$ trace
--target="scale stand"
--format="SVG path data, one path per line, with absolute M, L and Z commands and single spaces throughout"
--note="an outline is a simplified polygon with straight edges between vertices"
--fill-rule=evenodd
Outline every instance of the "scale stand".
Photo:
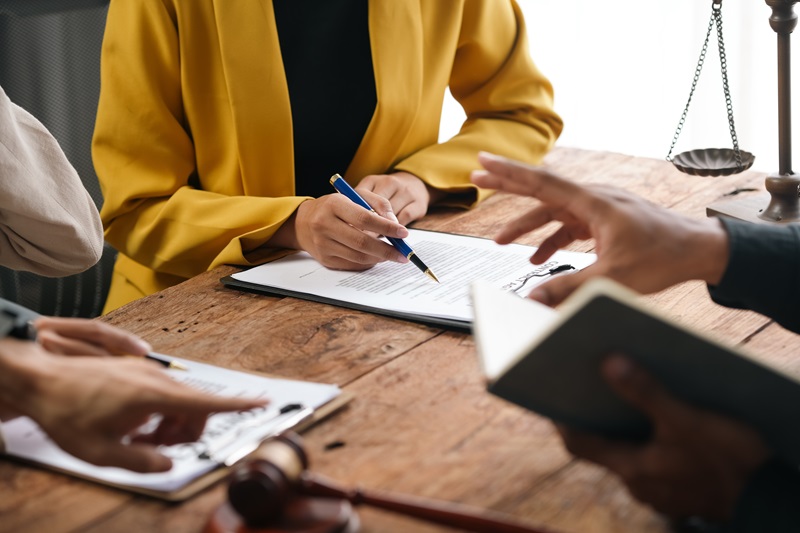
M 769 195 L 757 195 L 725 201 L 713 204 L 707 208 L 707 216 L 726 216 L 752 222 L 765 223 L 787 223 L 800 221 L 800 179 L 792 172 L 791 155 L 791 93 L 790 34 L 796 28 L 798 18 L 794 11 L 794 5 L 798 0 L 765 0 L 772 9 L 772 15 L 769 20 L 772 28 L 778 35 L 778 95 L 779 141 L 779 172 L 768 176 L 764 182 Z

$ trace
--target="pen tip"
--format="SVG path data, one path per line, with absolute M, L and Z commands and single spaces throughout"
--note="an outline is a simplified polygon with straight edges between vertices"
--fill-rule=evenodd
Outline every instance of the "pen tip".
M 436 276 L 430 269 L 427 269 L 425 272 L 429 277 L 438 283 L 440 283 L 439 279 Z
M 178 362 L 172 361 L 171 361 L 169 367 L 170 368 L 178 370 L 188 371 L 188 367 Z

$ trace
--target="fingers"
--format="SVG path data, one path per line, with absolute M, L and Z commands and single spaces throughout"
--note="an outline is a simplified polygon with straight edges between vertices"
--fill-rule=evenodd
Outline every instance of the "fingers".
M 636 460 L 640 452 L 640 448 L 633 444 L 623 441 L 610 440 L 597 435 L 580 431 L 558 424 L 556 427 L 561 436 L 567 450 L 577 457 L 602 465 L 623 476 L 627 475 L 630 464 Z
M 341 228 L 337 235 L 331 237 L 325 248 L 325 255 L 327 260 L 326 267 L 354 270 L 367 268 L 384 261 L 391 261 L 405 264 L 408 260 L 392 246 L 368 232 L 359 230 L 347 224 Z
M 391 237 L 404 238 L 408 236 L 408 230 L 397 222 L 380 215 L 377 210 L 387 213 L 392 211 L 391 204 L 383 197 L 366 193 L 369 199 L 365 198 L 377 212 L 372 212 L 357 205 L 341 195 L 331 195 L 331 204 L 332 214 L 340 220 L 357 229 Z
M 123 442 L 122 436 L 113 431 L 104 430 L 100 427 L 94 426 L 77 430 L 61 426 L 48 432 L 51 438 L 66 452 L 78 458 L 95 465 L 117 467 L 139 472 L 161 472 L 169 470 L 172 465 L 171 459 L 157 452 L 155 445 L 133 442 Z
M 193 414 L 189 415 L 185 414 L 163 416 L 155 430 L 150 433 L 137 435 L 133 440 L 138 443 L 147 443 L 157 445 L 164 445 L 169 446 L 181 443 L 196 441 L 202 434 L 208 418 L 207 414 Z
M 546 261 L 559 250 L 564 248 L 573 242 L 586 239 L 588 235 L 584 227 L 573 225 L 563 225 L 551 235 L 542 241 L 530 259 L 533 264 L 541 264 Z
M 669 394 L 660 383 L 655 380 L 644 370 L 625 357 L 618 355 L 612 355 L 605 360 L 601 368 L 603 375 L 609 384 L 618 395 L 646 415 L 654 422 L 657 431 L 667 426 L 681 426 L 687 421 L 695 418 L 694 410 L 688 407 Z
M 122 468 L 141 473 L 162 472 L 170 470 L 173 462 L 167 457 L 159 453 L 154 445 L 135 442 L 128 444 L 106 440 L 96 440 L 88 447 L 84 446 L 83 451 L 69 451 L 75 456 L 100 466 L 112 466 Z
M 395 212 L 396 204 L 391 200 L 397 195 L 399 188 L 398 183 L 394 181 L 377 181 L 375 176 L 368 176 L 358 184 L 356 190 L 379 215 L 395 222 L 399 223 Z M 406 204 L 404 203 L 400 208 Z
M 38 337 L 43 346 L 50 351 L 71 355 L 118 355 L 127 354 L 144 355 L 153 349 L 148 343 L 134 334 L 100 321 L 70 318 L 40 317 L 34 323 L 38 333 Z
M 363 196 L 373 207 L 378 213 L 389 218 L 396 216 L 395 220 L 403 224 L 409 223 L 425 215 L 430 201 L 430 193 L 426 185 L 416 176 L 402 172 L 389 175 L 374 175 L 366 176 L 359 184 L 356 190 L 364 192 Z M 377 207 L 372 200 L 367 199 L 367 194 L 372 194 L 375 202 L 380 201 L 376 198 L 382 198 L 389 202 L 391 211 L 386 213 Z
M 499 244 L 508 244 L 520 237 L 554 220 L 552 216 L 552 211 L 546 206 L 540 205 L 512 221 L 507 224 L 493 239 Z
M 270 402 L 264 398 L 251 398 L 216 396 L 205 393 L 188 386 L 177 383 L 162 373 L 160 373 L 169 383 L 154 384 L 154 389 L 147 393 L 143 390 L 141 398 L 141 405 L 152 412 L 156 412 L 166 415 L 205 416 L 211 413 L 237 411 L 244 411 L 265 406 Z
M 331 194 L 316 200 L 306 202 L 298 208 L 296 221 L 297 237 L 302 249 L 306 250 L 325 266 L 331 268 L 353 270 L 362 270 L 383 261 L 407 262 L 406 258 L 389 244 L 374 235 L 384 235 L 388 237 L 404 238 L 408 236 L 408 230 L 398 223 L 383 217 L 354 203 L 341 194 Z M 370 197 L 371 201 L 384 211 L 391 210 L 388 201 L 380 197 Z
M 547 281 L 533 288 L 527 297 L 546 305 L 553 307 L 561 303 L 580 286 L 593 276 L 599 275 L 596 272 L 597 268 L 596 263 L 581 270 L 571 273 L 558 275 Z
M 44 329 L 46 330 L 37 331 L 37 342 L 46 350 L 52 353 L 64 355 L 101 356 L 109 355 L 108 351 L 102 347 L 82 340 L 63 336 L 53 331 Z
M 479 161 L 487 172 L 477 171 L 472 173 L 472 181 L 479 186 L 537 198 L 548 204 L 559 206 L 566 204 L 580 194 L 581 188 L 569 181 L 558 177 L 543 169 L 510 160 L 491 154 L 480 152 Z
M 360 194 L 375 211 L 380 216 L 398 224 L 399 222 L 394 210 L 394 205 L 390 199 L 396 192 L 396 188 L 388 190 L 380 189 L 380 192 L 366 189 L 357 189 Z

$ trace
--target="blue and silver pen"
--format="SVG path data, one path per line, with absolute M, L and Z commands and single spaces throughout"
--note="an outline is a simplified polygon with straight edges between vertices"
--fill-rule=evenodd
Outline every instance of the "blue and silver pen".
M 438 283 L 439 281 L 435 274 L 425 264 L 416 254 L 406 242 L 398 238 L 386 237 L 396 250 L 405 256 L 425 274 Z M 337 191 L 345 196 L 355 203 L 371 211 L 375 212 L 373 208 L 338 174 L 334 174 L 330 179 L 330 183 Z

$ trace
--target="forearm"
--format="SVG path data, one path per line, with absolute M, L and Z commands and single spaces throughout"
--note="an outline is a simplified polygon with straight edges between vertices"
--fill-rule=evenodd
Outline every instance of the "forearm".
M 187 278 L 222 264 L 249 265 L 248 253 L 265 246 L 278 248 L 283 242 L 269 243 L 276 233 L 306 199 L 301 197 L 271 198 L 240 196 L 229 196 L 183 187 L 171 196 L 163 198 L 144 200 L 133 210 L 116 214 L 112 205 L 102 211 L 107 225 L 106 238 L 118 250 L 138 262 L 158 271 Z
M 430 186 L 448 192 L 469 192 L 473 202 L 483 199 L 488 193 L 470 185 L 469 173 L 477 167 L 478 151 L 487 151 L 529 163 L 540 163 L 545 154 L 551 149 L 562 129 L 562 121 L 553 109 L 553 93 L 551 84 L 536 67 L 530 57 L 524 20 L 518 8 L 510 2 L 492 2 L 471 2 L 465 11 L 456 55 L 449 81 L 449 86 L 455 99 L 462 105 L 467 116 L 461 131 L 449 141 L 419 149 L 395 166 L 395 170 L 406 171 L 419 177 Z M 460 205 L 468 204 L 462 197 Z
M 716 302 L 726 306 L 753 310 L 770 317 L 792 331 L 800 332 L 800 227 L 793 225 L 778 226 L 750 224 L 724 219 L 723 223 L 730 238 L 730 261 L 724 274 L 717 284 L 712 283 L 709 288 L 711 295 Z
M 432 145 L 418 151 L 395 166 L 392 171 L 404 171 L 419 177 L 427 185 L 441 194 L 440 202 L 468 207 L 486 198 L 491 192 L 476 187 L 470 183 L 470 173 L 478 166 L 477 157 L 479 152 L 488 151 L 531 163 L 539 163 L 552 146 L 557 136 L 553 131 L 542 125 L 544 131 L 525 123 L 502 119 L 482 119 L 469 122 L 463 127 L 460 133 L 445 143 Z

